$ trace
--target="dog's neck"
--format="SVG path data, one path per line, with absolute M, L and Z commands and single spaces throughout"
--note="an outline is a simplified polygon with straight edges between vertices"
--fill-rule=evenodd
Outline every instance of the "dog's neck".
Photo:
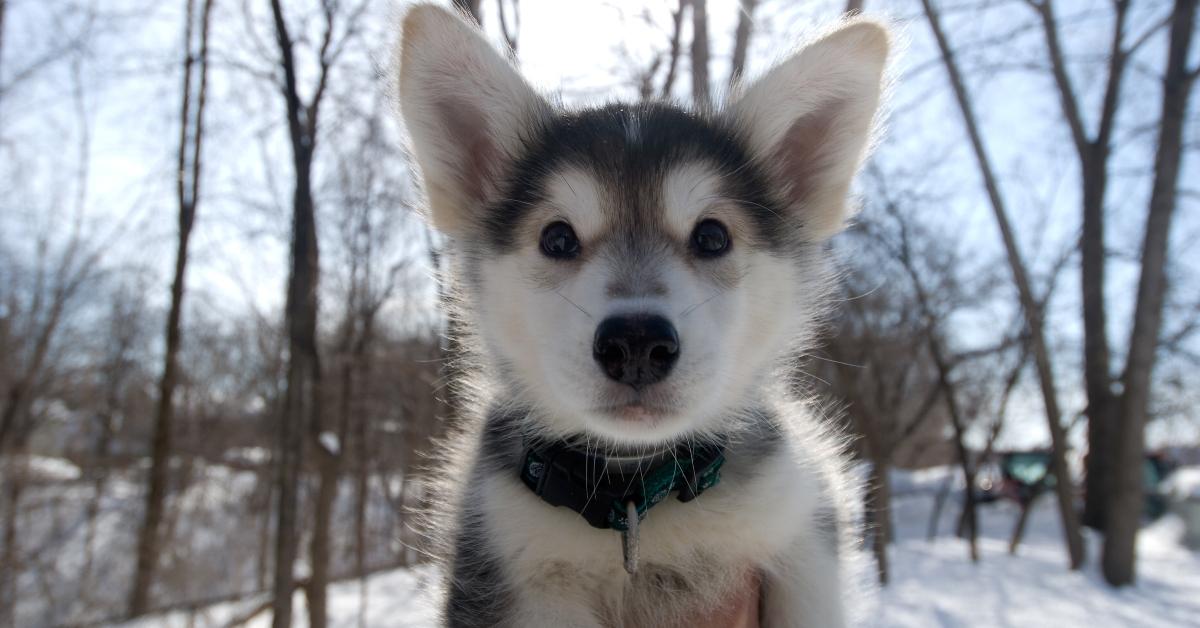
M 637 523 L 630 519 L 635 511 L 638 522 L 653 507 L 674 493 L 681 502 L 689 502 L 720 481 L 720 471 L 725 462 L 723 442 L 684 443 L 673 449 L 627 456 L 615 456 L 592 452 L 568 442 L 531 439 L 524 446 L 519 478 L 527 488 L 551 506 L 564 506 L 580 514 L 592 527 L 625 531 Z
M 773 413 L 767 410 L 741 413 L 728 423 L 731 432 L 702 438 L 691 435 L 652 447 L 642 446 L 620 446 L 580 434 L 557 436 L 543 432 L 530 410 L 510 403 L 495 406 L 484 416 L 474 477 L 506 477 L 521 484 L 549 507 L 565 507 L 581 515 L 580 524 L 620 532 L 625 568 L 631 574 L 636 571 L 640 522 L 655 506 L 667 500 L 689 502 L 727 478 L 735 486 L 755 475 L 757 466 L 780 450 L 781 427 Z M 736 464 L 726 465 L 727 455 L 733 455 Z

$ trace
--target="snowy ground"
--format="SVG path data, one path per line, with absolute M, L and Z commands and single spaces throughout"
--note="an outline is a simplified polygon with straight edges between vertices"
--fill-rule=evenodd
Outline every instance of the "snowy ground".
M 434 626 L 435 610 L 430 604 L 429 586 L 436 580 L 436 575 L 429 567 L 379 573 L 367 578 L 365 589 L 358 581 L 337 583 L 331 587 L 329 593 L 330 628 L 346 628 L 362 626 L 396 628 L 426 628 Z M 181 611 L 165 615 L 147 617 L 139 621 L 123 624 L 124 628 L 213 628 L 235 625 L 251 628 L 268 628 L 271 624 L 270 611 L 254 613 L 267 601 L 267 596 L 258 596 L 234 603 L 220 604 L 192 611 Z M 293 626 L 308 627 L 304 596 L 296 593 Z M 240 622 L 253 613 L 251 621 Z
M 1116 593 L 1103 583 L 1095 567 L 1100 546 L 1089 537 L 1090 562 L 1082 572 L 1069 573 L 1052 499 L 1042 499 L 1036 507 L 1017 557 L 1007 554 L 1007 539 L 1018 513 L 1008 502 L 982 506 L 981 562 L 969 562 L 966 545 L 950 533 L 958 507 L 951 500 L 942 516 L 935 542 L 924 540 L 934 492 L 945 475 L 935 472 L 897 477 L 895 512 L 897 540 L 891 551 L 892 584 L 880 593 L 869 625 L 882 627 L 995 626 L 1068 628 L 1076 625 L 1091 628 L 1200 626 L 1200 555 L 1181 548 L 1182 524 L 1171 515 L 1144 530 L 1139 543 L 1139 585 Z M 368 579 L 365 593 L 357 582 L 336 585 L 331 592 L 331 627 L 380 626 L 411 628 L 432 626 L 433 611 L 428 603 L 428 590 L 436 575 L 430 569 L 381 573 Z M 189 612 L 149 618 L 128 627 L 223 626 L 263 603 L 263 597 Z M 246 625 L 257 628 L 269 625 L 269 613 L 262 613 Z M 297 626 L 308 625 L 303 614 L 303 597 L 297 594 Z
M 980 563 L 973 564 L 968 560 L 966 543 L 952 536 L 953 512 L 944 514 L 938 539 L 931 544 L 924 539 L 930 499 L 921 495 L 898 499 L 896 518 L 898 539 L 890 555 L 893 572 L 892 584 L 880 593 L 879 626 L 907 627 L 956 626 L 1070 627 L 1083 625 L 1088 628 L 1200 626 L 1200 556 L 1181 547 L 1182 525 L 1177 517 L 1167 516 L 1142 531 L 1139 541 L 1139 584 L 1130 590 L 1114 591 L 1104 583 L 1097 570 L 1100 546 L 1097 538 L 1088 536 L 1089 562 L 1081 572 L 1069 572 L 1054 500 L 1043 497 L 1036 505 L 1017 556 L 1008 555 L 1008 538 L 1018 511 L 1009 501 L 981 507 Z
M 143 501 L 140 474 L 128 469 L 111 472 L 98 499 L 93 482 L 69 462 L 58 458 L 32 457 L 25 461 L 23 473 L 29 484 L 23 492 L 17 525 L 22 571 L 17 583 L 16 627 L 95 625 L 101 618 L 118 616 L 124 606 L 132 576 L 134 550 Z M 177 605 L 189 600 L 227 599 L 240 592 L 261 590 L 257 579 L 262 558 L 265 497 L 260 474 L 226 465 L 192 461 L 185 473 L 188 485 L 169 499 L 166 525 L 174 538 L 161 562 L 154 593 L 158 602 Z M 395 564 L 401 548 L 397 508 L 385 495 L 378 475 L 372 480 L 365 532 L 369 542 L 367 565 Z M 351 530 L 354 488 L 348 480 L 340 491 L 334 522 L 343 530 Z M 337 537 L 335 571 L 351 572 L 351 533 Z M 383 611 L 383 596 L 370 600 Z M 0 465 L 0 480 L 8 470 Z

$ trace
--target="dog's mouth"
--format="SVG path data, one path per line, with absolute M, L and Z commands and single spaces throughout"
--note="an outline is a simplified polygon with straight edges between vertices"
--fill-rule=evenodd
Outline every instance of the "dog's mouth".
M 634 423 L 656 423 L 673 414 L 675 410 L 674 405 L 669 403 L 658 395 L 651 395 L 639 393 L 630 396 L 630 398 L 615 403 L 605 404 L 593 409 L 595 413 L 623 422 Z
M 622 421 L 641 423 L 655 423 L 668 413 L 667 409 L 659 406 L 646 404 L 641 402 L 633 402 L 609 409 L 608 414 Z

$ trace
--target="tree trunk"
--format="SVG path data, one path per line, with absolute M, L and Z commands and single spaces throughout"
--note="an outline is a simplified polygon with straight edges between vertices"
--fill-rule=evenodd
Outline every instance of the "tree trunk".
M 936 40 L 967 131 L 1002 240 L 1029 334 L 1031 347 L 1039 380 L 1052 446 L 1052 470 L 1059 479 L 1057 486 L 1058 505 L 1071 568 L 1080 569 L 1085 559 L 1085 551 L 1074 502 L 1073 485 L 1066 461 L 1068 446 L 1065 432 L 1060 421 L 1061 416 L 1053 370 L 1045 337 L 1044 318 L 1033 292 L 1027 271 L 1009 221 L 1007 211 L 978 127 L 971 103 L 952 51 L 941 27 L 937 12 L 928 0 L 922 0 L 923 7 Z
M 681 50 L 681 39 L 683 27 L 683 15 L 690 0 L 678 0 L 677 8 L 672 14 L 673 25 L 668 54 L 668 69 L 659 96 L 664 99 L 670 98 L 677 75 L 677 71 Z
M 1177 189 L 1183 149 L 1183 135 L 1190 91 L 1196 77 L 1186 66 L 1193 34 L 1197 0 L 1176 0 L 1171 19 L 1168 59 L 1163 84 L 1162 113 L 1155 162 L 1155 173 L 1145 231 L 1137 298 L 1122 389 L 1120 421 L 1114 448 L 1115 458 L 1102 561 L 1105 579 L 1114 586 L 1132 584 L 1136 575 L 1136 538 L 1143 508 L 1144 431 L 1150 399 L 1152 375 L 1161 327 L 1166 281 L 1165 271 L 1171 223 L 1177 202 Z
M 731 89 L 736 87 L 744 74 L 747 54 L 753 23 L 753 16 L 758 0 L 740 0 L 739 5 L 739 15 L 735 35 L 735 40 L 731 63 L 731 69 L 728 84 Z
M 711 105 L 709 77 L 709 61 L 710 57 L 706 5 L 706 0 L 690 0 L 692 8 L 693 28 L 691 48 L 692 76 L 692 96 L 694 106 L 701 109 L 708 109 Z
M 15 608 L 18 600 L 16 595 L 20 564 L 18 537 L 18 517 L 20 501 L 23 490 L 23 471 L 15 467 L 25 464 L 14 460 L 4 486 L 4 532 L 2 546 L 0 550 L 0 625 L 9 626 L 16 626 Z
M 867 492 L 867 506 L 868 520 L 871 524 L 872 549 L 876 560 L 878 578 L 881 585 L 888 585 L 890 573 L 887 548 L 892 539 L 892 530 L 890 506 L 891 495 L 889 474 L 890 464 L 886 459 L 879 457 L 871 460 L 871 472 Z
M 1016 522 L 1010 539 L 1009 548 L 1009 554 L 1015 556 L 1023 537 L 1030 514 L 1037 499 L 1041 494 L 1041 489 L 1034 488 L 1034 492 L 1028 500 L 1021 503 L 1021 511 Z
M 178 239 L 170 306 L 165 330 L 166 345 L 152 440 L 152 457 L 142 525 L 137 543 L 135 575 L 128 606 L 128 615 L 134 617 L 147 612 L 150 601 L 150 592 L 160 551 L 160 530 L 168 482 L 173 414 L 173 397 L 178 375 L 178 353 L 181 342 L 180 326 L 188 251 L 198 200 L 203 132 L 203 119 L 207 81 L 208 34 L 213 0 L 204 0 L 201 19 L 197 97 L 194 112 L 192 106 L 193 64 L 197 61 L 193 54 L 192 39 L 195 0 L 187 0 L 186 7 L 180 140 L 177 161 Z
M 355 418 L 358 471 L 356 476 L 355 497 L 355 575 L 359 581 L 360 592 L 359 607 L 359 627 L 366 627 L 367 594 L 368 590 L 366 579 L 366 552 L 367 544 L 366 521 L 370 466 L 368 462 L 368 454 L 366 444 L 366 423 L 361 416 Z
M 371 327 L 371 320 L 362 320 L 360 334 L 342 369 L 341 395 L 336 450 L 332 450 L 322 440 L 323 433 L 320 425 L 314 425 L 313 434 L 320 478 L 315 512 L 313 533 L 310 542 L 310 557 L 312 565 L 312 572 L 309 585 L 306 590 L 309 602 L 310 627 L 323 628 L 327 625 L 327 608 L 326 591 L 330 576 L 331 548 L 330 529 L 337 497 L 344 453 L 352 412 L 354 372 L 364 355 Z M 353 335 L 354 320 L 347 320 L 348 333 Z
M 1117 399 L 1113 393 L 1107 332 L 1107 321 L 1104 291 L 1106 254 L 1104 240 L 1104 197 L 1107 177 L 1100 156 L 1094 153 L 1083 166 L 1084 192 L 1082 211 L 1083 219 L 1081 241 L 1081 280 L 1084 329 L 1084 369 L 1088 422 L 1088 451 L 1085 468 L 1085 499 L 1083 515 L 1083 524 L 1098 530 L 1104 530 L 1106 503 L 1110 496 L 1117 406 Z
M 274 480 L 275 472 L 273 461 L 269 469 L 270 478 L 264 482 L 261 472 L 258 481 L 266 484 L 266 493 L 259 530 L 259 551 L 257 559 L 257 585 L 259 590 L 265 590 L 267 586 L 271 554 L 269 550 L 271 546 L 271 524 L 273 509 L 275 484 Z
M 955 387 L 950 380 L 949 366 L 942 352 L 941 344 L 930 330 L 930 350 L 938 370 L 938 381 L 948 408 L 954 433 L 956 449 L 965 484 L 964 491 L 963 509 L 960 517 L 959 534 L 966 534 L 969 545 L 969 554 L 972 562 L 978 562 L 979 558 L 977 539 L 978 531 L 975 492 L 975 467 L 966 444 L 965 435 L 966 428 L 965 420 L 960 411 Z
M 366 422 L 362 416 L 355 417 L 356 436 L 355 441 L 357 453 L 356 457 L 358 466 L 355 490 L 355 575 L 360 578 L 365 578 L 366 572 L 367 526 L 366 525 L 370 470 L 368 455 Z
M 90 591 L 95 552 L 95 542 L 100 505 L 105 491 L 108 472 L 108 457 L 110 452 L 113 430 L 113 415 L 117 409 L 115 384 L 109 391 L 108 408 L 98 417 L 100 432 L 94 451 L 93 472 L 93 490 L 85 511 L 86 530 L 85 534 L 83 564 L 78 581 L 84 593 Z
M 949 495 L 952 481 L 948 476 L 936 495 L 934 505 L 931 511 L 930 518 L 927 525 L 927 541 L 933 541 L 936 537 L 944 505 Z
M 299 532 L 297 528 L 298 495 L 304 450 L 304 434 L 318 419 L 317 405 L 320 394 L 320 377 L 316 343 L 317 284 L 319 269 L 314 209 L 309 186 L 310 152 L 302 146 L 295 149 L 302 167 L 298 176 L 293 208 L 292 265 L 288 286 L 286 314 L 289 342 L 289 358 L 284 409 L 280 422 L 279 441 L 279 461 L 277 473 L 276 551 L 273 617 L 273 628 L 291 628 L 292 594 L 295 587 L 293 569 Z
M 1067 67 L 1052 3 L 1045 1 L 1029 4 L 1036 10 L 1041 21 L 1052 72 L 1062 109 L 1079 159 L 1082 190 L 1081 283 L 1084 329 L 1084 365 L 1085 387 L 1088 398 L 1089 448 L 1086 466 L 1084 519 L 1089 526 L 1102 528 L 1109 494 L 1117 409 L 1118 402 L 1113 391 L 1106 314 L 1104 212 L 1111 138 L 1120 101 L 1120 88 L 1129 53 L 1123 47 L 1125 24 L 1130 1 L 1120 0 L 1112 3 L 1115 12 L 1108 61 L 1109 66 L 1095 138 L 1089 137 Z
M 319 252 L 311 174 L 318 137 L 318 114 L 332 61 L 327 55 L 333 38 L 335 5 L 324 4 L 325 27 L 319 47 L 319 73 L 311 100 L 306 104 L 300 99 L 293 45 L 280 0 L 270 0 L 284 82 L 283 91 L 296 180 L 293 198 L 291 265 L 287 288 L 285 314 L 288 342 L 288 364 L 283 411 L 280 419 L 276 484 L 275 578 L 273 588 L 273 628 L 290 628 L 293 608 L 292 599 L 296 584 L 294 570 L 299 534 L 298 502 L 306 434 L 318 433 L 321 425 L 321 368 L 317 343 Z M 324 625 L 325 582 L 307 584 L 310 623 Z M 312 557 L 314 577 L 328 565 L 317 565 L 318 557 Z
M 315 506 L 313 531 L 310 540 L 310 550 L 311 574 L 309 584 L 305 589 L 308 602 L 309 628 L 324 628 L 327 624 L 327 588 L 331 573 L 330 527 L 338 490 L 338 484 L 340 455 L 325 448 L 324 444 L 318 441 L 315 445 L 319 476 L 319 483 Z

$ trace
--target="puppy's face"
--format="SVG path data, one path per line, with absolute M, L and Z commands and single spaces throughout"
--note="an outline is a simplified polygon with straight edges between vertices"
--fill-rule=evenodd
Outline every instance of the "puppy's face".
M 790 344 L 820 290 L 819 270 L 796 261 L 812 257 L 770 189 L 767 177 L 744 150 L 732 128 L 663 106 L 609 107 L 552 117 L 530 143 L 504 184 L 508 187 L 471 240 L 471 248 L 486 252 L 472 259 L 468 290 L 482 341 L 511 377 L 545 411 L 537 413 L 564 433 L 584 431 L 624 442 L 652 442 L 711 427 L 735 409 L 775 356 Z
M 879 95 L 879 82 L 886 51 L 886 32 L 871 22 L 852 23 L 809 46 L 751 87 L 724 112 L 702 116 L 664 105 L 614 106 L 567 113 L 551 109 L 469 26 L 439 8 L 417 7 L 405 20 L 400 82 L 402 106 L 424 176 L 434 223 L 453 237 L 464 268 L 465 307 L 495 368 L 535 409 L 543 427 L 559 434 L 592 434 L 618 443 L 654 443 L 719 429 L 722 421 L 736 414 L 775 360 L 802 338 L 820 299 L 824 276 L 820 245 L 843 223 L 846 190 L 865 149 Z

